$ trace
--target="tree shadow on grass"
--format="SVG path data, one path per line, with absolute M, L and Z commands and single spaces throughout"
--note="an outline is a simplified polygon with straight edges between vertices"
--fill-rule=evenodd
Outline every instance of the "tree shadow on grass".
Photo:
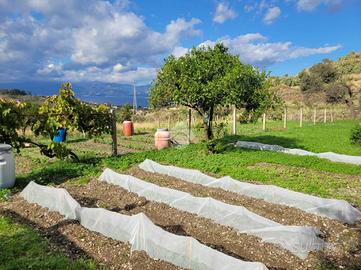
M 25 175 L 21 175 L 17 177 L 15 186 L 14 191 L 24 188 L 29 182 L 33 181 L 39 184 L 44 185 L 59 185 L 65 182 L 79 177 L 88 175 L 92 174 L 96 174 L 99 165 L 103 159 L 102 157 L 90 156 L 81 157 L 79 162 L 71 161 L 57 161 L 36 169 Z
M 59 230 L 63 227 L 72 224 L 78 224 L 78 222 L 73 220 L 64 220 L 48 228 L 42 226 L 29 220 L 29 219 L 21 215 L 14 211 L 10 210 L 0 210 L 0 216 L 9 218 L 12 222 L 28 226 L 34 229 L 39 233 L 41 237 L 51 241 L 49 242 L 57 249 L 63 251 L 68 258 L 74 259 L 93 259 L 88 253 L 81 248 L 75 243 L 63 235 Z M 21 232 L 15 236 L 0 235 L 0 242 L 4 243 L 9 241 L 15 245 L 9 248 L 14 250 L 14 252 L 20 252 L 25 254 L 30 247 L 31 250 L 33 242 L 31 244 L 32 239 L 27 238 L 27 232 Z M 36 258 L 29 258 L 27 263 L 35 263 Z M 38 263 L 46 263 L 43 257 Z M 31 242 L 26 243 L 27 239 Z M 26 249 L 22 251 L 21 248 Z
M 242 149 L 242 151 L 258 151 L 255 150 L 244 148 L 235 148 L 234 145 L 237 141 L 242 141 L 257 142 L 267 144 L 278 145 L 289 148 L 298 148 L 307 150 L 297 139 L 293 138 L 288 138 L 279 136 L 265 135 L 258 136 L 236 135 L 229 135 L 222 138 L 216 139 L 215 142 L 221 148 L 228 152 L 235 151 L 239 151 L 239 149 Z
M 82 137 L 81 138 L 77 138 L 69 139 L 66 140 L 66 143 L 71 144 L 80 142 L 84 142 L 90 140 L 90 139 L 86 137 L 87 138 Z

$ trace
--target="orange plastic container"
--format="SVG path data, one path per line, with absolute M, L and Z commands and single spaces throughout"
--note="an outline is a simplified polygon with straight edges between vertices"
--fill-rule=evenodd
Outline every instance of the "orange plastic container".
M 133 122 L 131 121 L 124 121 L 123 124 L 123 135 L 126 136 L 133 136 L 134 134 L 134 129 Z
M 155 145 L 156 149 L 160 150 L 166 148 L 170 147 L 170 132 L 166 129 L 165 129 L 159 128 L 161 129 L 157 129 L 157 131 L 155 134 Z

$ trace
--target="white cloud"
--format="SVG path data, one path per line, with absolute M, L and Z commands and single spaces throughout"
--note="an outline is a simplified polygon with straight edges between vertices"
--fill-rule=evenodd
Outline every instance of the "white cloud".
M 127 10 L 128 0 L 107 1 L 89 0 L 69 0 L 65 1 L 51 0 L 0 0 L 0 80 L 54 79 L 71 78 L 82 78 L 91 80 L 124 81 L 128 78 L 135 79 L 137 75 L 141 79 L 151 76 L 160 64 L 163 57 L 172 52 L 175 47 L 179 46 L 184 37 L 200 35 L 201 31 L 195 28 L 201 21 L 195 18 L 188 20 L 181 18 L 170 21 L 164 32 L 158 32 L 153 30 L 146 25 L 143 18 Z
M 122 71 L 124 68 L 124 66 L 119 63 L 113 66 L 113 72 L 117 72 L 115 73 Z
M 323 5 L 337 6 L 342 4 L 342 0 L 298 0 L 297 2 L 297 6 L 299 10 L 304 11 L 311 11 L 317 8 L 318 6 Z
M 231 8 L 227 2 L 219 2 L 216 7 L 216 10 L 213 19 L 214 22 L 217 23 L 221 24 L 230 19 L 233 19 L 237 17 L 237 13 Z
M 114 71 L 109 68 L 102 69 L 94 66 L 83 69 L 73 70 L 67 70 L 57 79 L 61 80 L 65 80 L 73 82 L 86 81 L 98 81 L 112 83 L 125 83 L 130 84 L 135 81 L 139 84 L 147 84 L 156 77 L 157 68 L 151 67 L 140 67 L 130 70 L 123 72 Z
M 289 42 L 268 42 L 266 37 L 265 37 L 259 33 L 254 33 L 250 34 L 242 35 L 232 39 L 228 37 L 222 38 L 216 41 L 212 41 L 208 40 L 202 43 L 200 46 L 214 46 L 217 42 L 221 42 L 230 49 L 230 52 L 239 56 L 242 62 L 262 67 L 268 66 L 278 62 L 319 54 L 328 54 L 340 48 L 340 45 L 332 46 L 327 46 L 316 48 L 311 48 L 296 46 Z
M 174 48 L 172 52 L 172 55 L 176 57 L 177 58 L 178 58 L 185 55 L 189 50 L 189 49 L 182 47 L 178 46 Z
M 281 15 L 281 11 L 279 7 L 275 6 L 268 9 L 267 12 L 264 17 L 263 20 L 266 24 L 271 24 Z

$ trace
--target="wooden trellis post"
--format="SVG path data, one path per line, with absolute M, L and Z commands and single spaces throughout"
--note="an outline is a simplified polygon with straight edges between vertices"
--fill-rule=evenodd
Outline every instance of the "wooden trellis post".
M 327 121 L 327 109 L 325 106 L 324 111 L 324 123 L 328 122 Z
M 232 123 L 233 121 L 232 130 L 232 134 L 235 135 L 236 135 L 236 108 L 237 107 L 233 106 L 233 112 Z
M 330 112 L 330 121 L 333 122 L 334 122 L 333 115 L 333 110 L 331 107 Z
M 112 156 L 117 156 L 117 136 L 116 121 L 116 117 L 115 110 L 113 109 L 111 109 L 111 120 L 112 142 Z
M 265 131 L 266 129 L 266 113 L 263 113 L 262 126 L 262 130 Z
M 313 123 L 315 126 L 316 122 L 317 109 L 315 106 L 313 114 Z
M 287 127 L 287 106 L 284 110 L 284 119 L 283 126 L 285 130 Z
M 301 107 L 300 110 L 300 119 L 299 126 L 302 127 L 303 125 L 303 107 Z

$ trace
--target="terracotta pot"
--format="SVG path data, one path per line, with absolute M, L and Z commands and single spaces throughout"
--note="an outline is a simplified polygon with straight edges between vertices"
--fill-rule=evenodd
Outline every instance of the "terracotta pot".
M 131 121 L 124 121 L 123 124 L 123 135 L 126 136 L 133 136 L 134 134 L 134 129 L 133 122 Z
M 157 129 L 157 131 L 155 134 L 155 145 L 156 149 L 160 150 L 166 148 L 170 147 L 170 132 L 166 129 L 165 129 L 159 128 L 161 129 Z

